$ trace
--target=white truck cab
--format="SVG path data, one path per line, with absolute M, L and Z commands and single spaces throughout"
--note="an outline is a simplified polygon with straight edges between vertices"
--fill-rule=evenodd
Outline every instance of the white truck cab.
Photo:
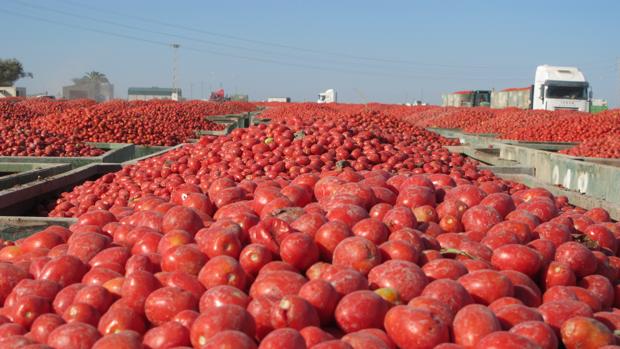
M 564 67 L 545 65 L 537 66 L 533 88 L 532 109 L 555 110 L 572 110 L 585 112 L 589 112 L 591 94 L 589 89 L 589 85 L 583 73 L 577 67 Z
M 319 93 L 317 103 L 336 103 L 337 101 L 337 95 L 335 90 L 333 89 L 329 89 L 322 93 Z

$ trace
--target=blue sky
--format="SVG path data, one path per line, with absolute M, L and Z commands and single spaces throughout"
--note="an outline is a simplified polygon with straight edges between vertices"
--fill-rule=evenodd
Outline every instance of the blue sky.
M 590 80 L 596 98 L 606 98 L 614 107 L 620 104 L 620 74 L 618 70 L 620 23 L 617 17 L 620 10 L 619 1 L 408 1 L 233 1 L 129 1 L 111 0 L 103 2 L 76 0 L 4 0 L 0 9 L 0 20 L 5 31 L 0 40 L 1 58 L 17 57 L 35 77 L 21 80 L 16 85 L 27 87 L 29 93 L 46 92 L 56 94 L 73 78 L 93 69 L 105 73 L 114 84 L 116 97 L 125 97 L 129 86 L 172 86 L 172 54 L 169 43 L 180 43 L 178 81 L 185 97 L 198 98 L 221 86 L 229 93 L 245 93 L 255 100 L 273 96 L 289 96 L 298 101 L 315 100 L 317 92 L 335 87 L 342 102 L 374 101 L 396 103 L 422 99 L 431 103 L 439 103 L 441 93 L 465 89 L 484 89 L 528 86 L 532 81 L 536 64 L 578 65 Z

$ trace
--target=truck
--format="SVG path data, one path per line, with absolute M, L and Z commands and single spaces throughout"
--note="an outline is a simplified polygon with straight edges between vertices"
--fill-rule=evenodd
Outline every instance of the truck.
M 536 68 L 534 84 L 528 87 L 518 88 L 510 88 L 499 91 L 487 91 L 483 90 L 469 91 L 462 91 L 442 96 L 443 106 L 462 106 L 466 107 L 487 106 L 494 108 L 500 108 L 515 107 L 525 109 L 550 110 L 572 110 L 586 112 L 590 111 L 592 93 L 589 84 L 584 75 L 578 68 L 560 66 L 540 65 Z
M 499 91 L 491 91 L 491 107 L 496 109 L 512 107 L 523 109 L 532 109 L 532 95 L 533 89 L 530 85 L 529 87 L 513 88 L 509 88 Z
M 324 92 L 320 93 L 319 92 L 317 103 L 336 103 L 337 101 L 337 94 L 335 90 L 333 89 L 329 89 Z
M 442 95 L 442 106 L 464 107 L 468 107 L 489 106 L 491 98 L 491 91 L 487 90 L 466 90 L 464 91 L 458 91 L 450 94 L 446 94 Z
M 544 65 L 537 67 L 534 84 L 532 87 L 532 101 L 533 109 L 554 110 L 573 110 L 585 112 L 589 111 L 591 92 L 589 85 L 583 73 L 577 67 L 564 67 Z
M 267 102 L 276 102 L 285 103 L 289 103 L 291 102 L 291 98 L 289 97 L 268 97 L 267 100 Z

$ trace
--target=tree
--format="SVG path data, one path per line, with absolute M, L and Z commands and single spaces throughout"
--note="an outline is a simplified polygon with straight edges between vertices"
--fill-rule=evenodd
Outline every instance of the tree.
M 83 83 L 88 83 L 92 82 L 101 83 L 109 83 L 109 81 L 105 74 L 100 72 L 94 71 L 89 72 L 85 73 L 83 77 L 75 79 L 73 79 L 74 83 L 78 84 Z
M 16 59 L 0 59 L 0 86 L 13 86 L 14 82 L 21 78 L 28 77 L 32 78 L 33 77 L 32 73 L 24 72 L 22 64 Z
M 73 79 L 74 84 L 90 90 L 89 96 L 97 101 L 103 101 L 106 97 L 101 92 L 105 85 L 109 84 L 109 81 L 106 75 L 103 73 L 95 71 L 91 71 L 85 73 L 82 77 Z

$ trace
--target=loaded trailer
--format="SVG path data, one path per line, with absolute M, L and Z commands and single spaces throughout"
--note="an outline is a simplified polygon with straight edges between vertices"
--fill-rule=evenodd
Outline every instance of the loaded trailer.
M 442 106 L 463 107 L 489 106 L 493 108 L 503 108 L 514 107 L 524 109 L 547 110 L 571 110 L 585 112 L 589 112 L 592 98 L 591 88 L 584 74 L 577 67 L 569 67 L 541 65 L 536 68 L 534 83 L 530 87 L 514 88 L 509 88 L 498 91 L 479 90 L 463 91 L 442 95 Z

